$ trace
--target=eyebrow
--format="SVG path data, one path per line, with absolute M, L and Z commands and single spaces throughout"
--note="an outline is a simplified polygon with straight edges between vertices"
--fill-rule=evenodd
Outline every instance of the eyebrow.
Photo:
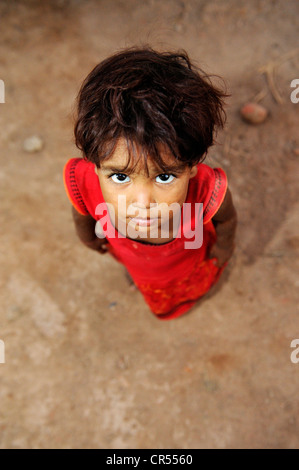
M 100 169 L 104 172 L 126 173 L 129 174 L 133 173 L 133 169 L 127 168 L 126 167 L 122 168 L 117 167 L 109 165 L 105 166 L 103 165 Z M 184 170 L 184 168 L 180 166 L 180 167 L 176 165 L 167 165 L 164 170 L 160 169 L 161 170 L 157 169 L 157 172 L 160 171 L 163 173 L 172 172 L 178 173 L 182 173 Z
M 101 170 L 105 172 L 112 172 L 112 171 L 117 173 L 121 173 L 125 171 L 127 172 L 131 172 L 133 171 L 128 168 L 120 168 L 113 166 L 103 166 L 105 165 L 101 166 Z

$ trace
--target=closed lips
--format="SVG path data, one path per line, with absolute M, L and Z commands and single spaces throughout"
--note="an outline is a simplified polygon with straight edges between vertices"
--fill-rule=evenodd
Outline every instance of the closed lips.
M 158 218 L 134 218 L 130 217 L 130 218 L 132 221 L 141 225 L 149 225 L 153 223 L 153 222 L 158 220 Z

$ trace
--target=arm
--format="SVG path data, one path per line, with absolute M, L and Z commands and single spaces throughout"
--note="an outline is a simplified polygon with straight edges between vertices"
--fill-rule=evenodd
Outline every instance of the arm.
M 95 233 L 95 229 L 96 221 L 89 215 L 82 215 L 72 206 L 72 214 L 77 234 L 79 238 L 86 246 L 99 252 L 103 254 L 107 252 L 107 244 L 108 242 L 106 238 L 102 239 L 98 238 Z
M 227 262 L 232 255 L 235 247 L 234 241 L 237 224 L 237 215 L 229 188 L 227 191 L 224 200 L 219 209 L 212 219 L 217 235 L 217 239 L 215 243 L 212 247 L 209 256 L 211 258 L 217 258 L 217 263 L 215 264 L 219 267 L 223 266 L 225 262 Z

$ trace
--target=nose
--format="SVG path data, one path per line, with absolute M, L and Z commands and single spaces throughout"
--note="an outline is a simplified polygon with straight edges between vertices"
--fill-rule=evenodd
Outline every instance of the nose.
M 143 210 L 144 212 L 143 217 L 145 217 L 149 216 L 149 212 L 151 207 L 155 204 L 155 199 L 152 190 L 151 185 L 146 183 L 142 183 L 137 185 L 134 187 L 134 193 L 132 199 L 132 207 L 138 209 L 140 209 L 140 217 L 141 215 L 141 211 Z

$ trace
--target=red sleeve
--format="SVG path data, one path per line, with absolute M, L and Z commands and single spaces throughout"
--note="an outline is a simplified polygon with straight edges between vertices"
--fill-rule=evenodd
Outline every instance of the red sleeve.
M 73 158 L 68 161 L 65 166 L 63 173 L 65 190 L 70 201 L 77 211 L 82 215 L 88 215 L 89 213 L 84 202 L 80 191 L 77 182 L 76 175 L 76 171 L 77 165 L 83 160 L 80 158 Z
M 220 168 L 214 168 L 211 176 L 210 183 L 210 196 L 208 200 L 204 206 L 203 217 L 203 222 L 204 224 L 211 220 L 216 213 L 220 207 L 224 199 L 226 193 L 227 187 L 227 178 L 225 172 Z

